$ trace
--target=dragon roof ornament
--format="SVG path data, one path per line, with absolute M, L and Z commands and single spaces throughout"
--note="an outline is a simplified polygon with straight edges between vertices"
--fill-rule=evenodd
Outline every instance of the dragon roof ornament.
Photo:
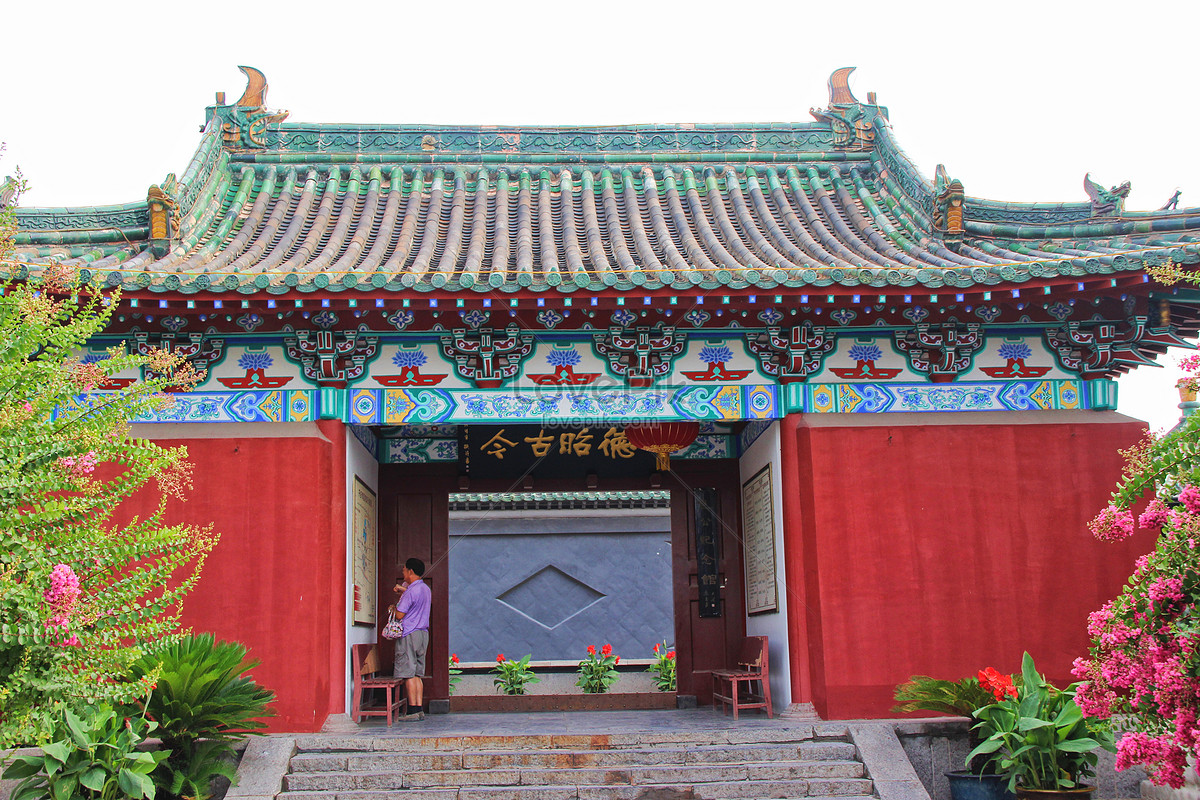
M 1091 202 L 1093 217 L 1110 216 L 1120 216 L 1124 210 L 1125 201 L 1131 190 L 1131 183 L 1127 181 L 1110 189 L 1106 189 L 1090 179 L 1090 172 L 1084 175 L 1084 188 Z
M 216 105 L 210 107 L 208 118 L 219 117 L 222 137 L 227 146 L 234 148 L 265 149 L 266 145 L 265 133 L 268 125 L 280 123 L 289 116 L 288 110 L 276 111 L 269 110 L 265 105 L 268 86 L 264 73 L 254 67 L 238 66 L 247 78 L 247 87 L 236 103 L 229 105 L 224 104 L 224 92 L 218 92 Z
M 864 104 L 857 100 L 849 88 L 849 77 L 856 67 L 844 67 L 833 72 L 828 80 L 829 94 L 829 105 L 825 110 L 809 109 L 812 116 L 819 121 L 829 123 L 833 130 L 835 147 L 854 150 L 868 150 L 873 146 L 875 133 L 874 126 L 877 117 L 886 122 L 888 118 L 887 108 L 877 105 L 875 92 L 868 92 L 868 102 Z

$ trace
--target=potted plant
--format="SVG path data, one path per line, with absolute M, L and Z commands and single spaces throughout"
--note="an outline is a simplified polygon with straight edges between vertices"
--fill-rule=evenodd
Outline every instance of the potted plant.
M 1096 787 L 1084 784 L 1084 779 L 1094 775 L 1098 756 L 1094 751 L 1102 747 L 1115 753 L 1112 734 L 1085 716 L 1074 699 L 1077 683 L 1062 691 L 1047 683 L 1037 671 L 1030 653 L 1025 653 L 1022 662 L 1022 684 L 1015 694 L 974 712 L 981 743 L 971 751 L 968 759 L 983 755 L 995 758 L 1000 769 L 1007 773 L 1009 790 L 1014 791 L 1021 800 L 1044 800 L 1069 797 L 1087 798 Z
M 972 718 L 978 710 L 994 704 L 1017 691 L 1012 676 L 1004 675 L 989 667 L 975 676 L 953 681 L 917 675 L 897 687 L 894 696 L 897 703 L 891 711 L 901 713 L 920 711 L 930 711 Z M 999 772 L 996 759 L 985 753 L 967 761 L 967 769 L 945 772 L 953 800 L 1013 800 L 1013 795 L 1007 788 L 1007 776 Z M 976 731 L 972 728 L 968 733 L 969 745 L 973 751 L 980 742 Z

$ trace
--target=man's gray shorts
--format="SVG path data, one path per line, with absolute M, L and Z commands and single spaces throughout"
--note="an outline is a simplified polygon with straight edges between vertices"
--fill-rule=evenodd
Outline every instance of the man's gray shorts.
M 394 677 L 406 679 L 425 675 L 426 659 L 426 652 L 428 644 L 429 634 L 428 630 L 417 630 L 395 641 Z

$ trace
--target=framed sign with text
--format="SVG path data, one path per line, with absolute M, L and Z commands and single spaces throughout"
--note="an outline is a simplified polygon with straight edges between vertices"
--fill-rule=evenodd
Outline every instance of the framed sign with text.
M 746 604 L 747 614 L 778 612 L 777 582 L 776 578 L 774 509 L 771 476 L 771 465 L 767 465 L 742 486 L 742 496 Z
M 353 624 L 376 626 L 377 565 L 376 494 L 356 476 L 354 482 L 352 517 L 352 539 L 353 577 L 352 588 Z

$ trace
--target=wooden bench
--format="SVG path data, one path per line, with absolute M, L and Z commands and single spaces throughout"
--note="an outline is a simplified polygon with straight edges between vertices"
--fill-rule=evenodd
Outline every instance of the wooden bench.
M 731 706 L 733 717 L 736 721 L 740 709 L 762 708 L 770 719 L 773 714 L 770 692 L 769 675 L 768 640 L 767 636 L 752 636 L 746 638 L 742 644 L 737 662 L 739 669 L 721 669 L 712 671 L 714 683 L 713 691 L 714 707 L 719 704 L 723 714 L 726 705 Z
M 402 713 L 400 709 L 407 706 L 404 679 L 387 676 L 376 676 L 379 669 L 379 657 L 377 645 L 371 644 L 353 644 L 352 649 L 352 669 L 353 683 L 352 706 L 352 720 L 357 723 L 365 716 L 382 716 L 387 718 L 387 724 L 390 728 Z M 368 695 L 381 691 L 384 696 L 384 703 L 381 707 L 377 701 L 368 703 Z

